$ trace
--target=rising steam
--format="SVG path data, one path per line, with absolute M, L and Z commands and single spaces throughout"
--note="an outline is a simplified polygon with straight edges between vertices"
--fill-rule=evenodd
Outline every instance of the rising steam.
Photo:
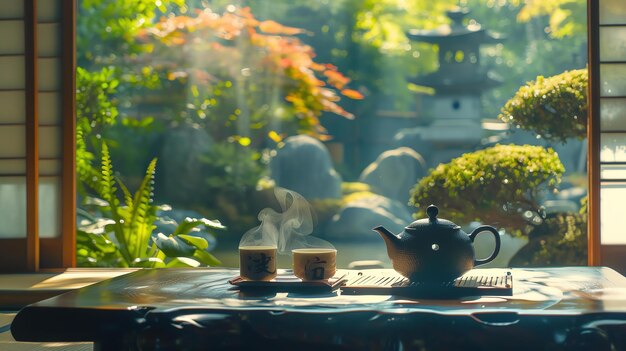
M 274 192 L 282 211 L 280 213 L 271 208 L 265 208 L 259 212 L 258 219 L 262 222 L 259 226 L 249 230 L 242 237 L 239 246 L 276 246 L 279 253 L 291 253 L 291 250 L 301 248 L 334 248 L 332 244 L 322 239 L 310 235 L 313 230 L 313 224 L 311 208 L 307 201 L 298 193 L 281 188 L 276 187 Z

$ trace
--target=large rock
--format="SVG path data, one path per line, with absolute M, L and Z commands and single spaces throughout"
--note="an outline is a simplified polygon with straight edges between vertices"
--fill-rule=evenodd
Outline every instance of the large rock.
M 275 181 L 276 185 L 296 192 L 308 199 L 341 198 L 341 176 L 334 170 L 328 149 L 319 141 L 309 136 L 303 135 L 286 138 L 283 147 L 277 150 L 276 154 L 270 161 L 271 178 Z
M 160 178 L 158 182 L 162 188 L 165 199 L 176 204 L 185 204 L 202 202 L 204 194 L 200 190 L 206 188 L 206 176 L 203 172 L 203 166 L 200 160 L 200 156 L 206 154 L 214 143 L 207 132 L 197 125 L 184 125 L 171 130 L 166 133 L 159 159 L 158 169 Z
M 420 178 L 424 176 L 426 169 L 424 159 L 417 152 L 410 148 L 406 147 L 401 147 L 396 149 L 386 151 L 381 154 L 374 162 L 364 169 L 359 178 L 359 181 L 369 184 L 375 192 L 389 198 L 400 201 L 402 203 L 407 203 L 409 199 L 409 195 L 410 191 Z
M 336 215 L 328 223 L 324 234 L 326 238 L 337 240 L 375 240 L 380 239 L 379 234 L 373 231 L 372 228 L 381 225 L 395 234 L 402 231 L 404 227 L 413 221 L 412 216 L 403 204 L 397 201 L 378 195 L 372 195 L 372 196 L 359 199 L 349 203 Z
M 393 144 L 397 147 L 408 147 L 419 152 L 426 151 L 432 149 L 432 144 L 431 144 L 424 140 L 423 136 L 424 132 L 424 127 L 415 127 L 413 128 L 405 128 L 400 130 L 394 135 L 393 140 Z

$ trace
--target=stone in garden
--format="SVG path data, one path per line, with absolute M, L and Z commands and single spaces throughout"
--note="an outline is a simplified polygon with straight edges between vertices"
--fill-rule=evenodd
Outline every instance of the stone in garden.
M 334 169 L 328 149 L 318 140 L 306 135 L 288 137 L 284 142 L 284 146 L 276 150 L 276 154 L 270 161 L 270 167 L 271 177 L 278 186 L 295 191 L 308 199 L 341 198 L 341 177 Z
M 392 232 L 397 233 L 401 232 L 406 225 L 410 224 L 413 220 L 411 215 L 404 205 L 397 201 L 378 195 L 373 195 L 369 197 L 360 198 L 345 205 L 336 216 L 335 215 L 327 225 L 324 234 L 326 238 L 338 240 L 381 240 L 380 235 L 372 230 L 372 228 L 381 225 Z
M 157 184 L 162 187 L 164 198 L 175 204 L 185 204 L 203 202 L 203 194 L 200 190 L 206 188 L 206 174 L 203 174 L 203 166 L 199 158 L 208 152 L 213 144 L 212 139 L 208 133 L 198 125 L 184 125 L 168 131 L 165 136 L 157 167 L 158 175 Z
M 577 213 L 580 207 L 579 203 L 569 200 L 547 200 L 542 203 L 545 210 L 545 213 L 549 214 L 566 213 Z
M 581 200 L 587 195 L 587 191 L 584 187 L 574 186 L 559 191 L 556 196 L 557 199 L 562 200 L 567 200 L 572 201 L 580 205 Z
M 398 147 L 408 147 L 418 152 L 422 152 L 427 151 L 432 149 L 432 145 L 423 139 L 424 127 L 415 127 L 413 128 L 405 128 L 398 131 L 394 136 L 393 140 L 393 144 Z
M 359 178 L 359 181 L 368 184 L 372 187 L 373 191 L 386 197 L 399 201 L 404 204 L 408 203 L 410 190 L 414 187 L 418 180 L 424 176 L 426 172 L 426 168 L 424 160 L 417 152 L 410 148 L 406 147 L 402 147 L 395 149 L 386 151 L 381 154 L 374 162 L 364 169 Z

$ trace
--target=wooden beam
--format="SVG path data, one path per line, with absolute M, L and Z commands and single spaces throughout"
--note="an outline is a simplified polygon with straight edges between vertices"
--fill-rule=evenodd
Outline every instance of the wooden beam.
M 61 187 L 62 205 L 61 221 L 63 257 L 63 267 L 76 267 L 76 167 L 75 134 L 76 130 L 75 99 L 76 85 L 75 80 L 76 72 L 76 1 L 63 1 L 62 14 L 62 88 L 62 147 L 63 153 L 62 158 L 62 183 Z
M 626 245 L 605 245 L 601 247 L 602 265 L 608 266 L 622 274 L 626 274 L 626 260 L 624 260 L 624 252 L 626 252 Z
M 14 239 L 16 238 L 6 238 L 0 240 L 1 249 L 0 247 L 0 274 L 5 273 L 9 273 L 24 272 L 28 271 L 27 262 L 25 258 L 26 256 L 26 239 L 22 238 Z
M 600 121 L 600 101 L 599 96 L 600 92 L 599 61 L 599 4 L 597 0 L 587 0 L 588 62 L 588 125 L 587 129 L 588 145 L 588 212 L 588 264 L 592 266 L 602 265 L 601 254 L 601 239 L 600 220 L 601 216 L 600 199 L 600 134 L 601 130 Z
M 26 101 L 25 105 L 26 119 L 26 199 L 27 210 L 26 217 L 27 222 L 26 231 L 26 266 L 28 271 L 39 271 L 39 252 L 38 197 L 39 177 L 38 160 L 39 156 L 38 147 L 38 95 L 37 86 L 38 82 L 37 59 L 37 0 L 24 0 L 25 48 L 25 89 Z

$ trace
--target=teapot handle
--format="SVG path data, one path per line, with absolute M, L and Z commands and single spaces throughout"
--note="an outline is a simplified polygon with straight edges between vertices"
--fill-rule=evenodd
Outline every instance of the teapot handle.
M 500 236 L 497 230 L 491 226 L 486 225 L 476 228 L 469 236 L 472 243 L 478 234 L 484 231 L 489 231 L 494 235 L 495 243 L 495 248 L 492 254 L 488 258 L 479 260 L 475 259 L 474 262 L 474 266 L 485 264 L 495 259 L 498 254 L 500 250 L 501 242 Z

